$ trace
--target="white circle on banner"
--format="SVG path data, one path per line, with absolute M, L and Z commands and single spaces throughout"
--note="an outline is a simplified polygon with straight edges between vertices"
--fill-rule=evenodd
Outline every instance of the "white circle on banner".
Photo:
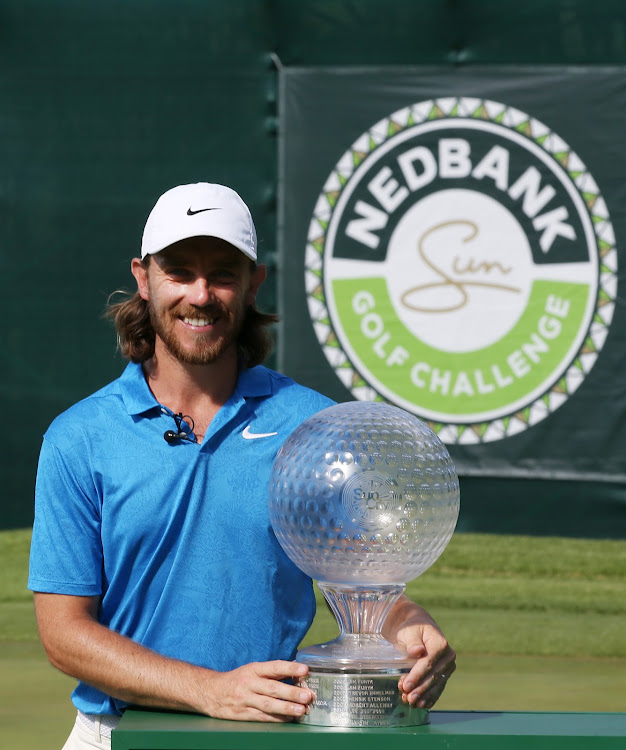
M 409 331 L 431 346 L 453 352 L 473 351 L 488 346 L 501 338 L 517 323 L 527 304 L 533 277 L 533 263 L 527 237 L 514 215 L 494 199 L 476 191 L 450 189 L 432 193 L 416 203 L 404 214 L 390 238 L 384 272 L 396 314 Z M 450 205 L 462 205 L 464 213 L 453 219 L 450 215 Z M 411 283 L 407 279 L 419 279 L 419 284 Z

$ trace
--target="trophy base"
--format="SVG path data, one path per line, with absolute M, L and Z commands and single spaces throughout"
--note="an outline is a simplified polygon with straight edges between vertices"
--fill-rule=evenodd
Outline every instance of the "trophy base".
M 428 709 L 414 707 L 402 702 L 398 681 L 401 674 L 409 671 L 405 669 L 389 670 L 384 673 L 373 671 L 350 671 L 334 672 L 309 666 L 309 675 L 299 682 L 314 691 L 317 697 L 315 702 L 310 705 L 310 712 L 297 719 L 298 723 L 321 726 L 366 727 L 417 726 L 430 723 Z

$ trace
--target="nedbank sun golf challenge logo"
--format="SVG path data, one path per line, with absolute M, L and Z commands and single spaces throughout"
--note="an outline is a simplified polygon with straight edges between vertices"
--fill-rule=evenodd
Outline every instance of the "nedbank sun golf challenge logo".
M 598 357 L 612 319 L 616 290 L 617 255 L 610 217 L 598 187 L 584 163 L 555 132 L 529 115 L 497 102 L 463 98 L 451 98 L 423 102 L 396 112 L 364 133 L 340 159 L 319 196 L 309 230 L 305 265 L 309 311 L 319 342 L 337 375 L 357 399 L 389 401 L 423 418 L 448 444 L 497 440 L 519 432 L 548 416 L 578 388 Z

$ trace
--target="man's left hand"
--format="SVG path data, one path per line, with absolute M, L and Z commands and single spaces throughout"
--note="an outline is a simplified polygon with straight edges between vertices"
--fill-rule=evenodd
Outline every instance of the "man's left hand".
M 410 672 L 402 676 L 399 681 L 399 687 L 402 693 L 402 700 L 410 705 L 422 708 L 432 708 L 444 690 L 448 680 L 456 668 L 456 655 L 438 626 L 424 609 L 403 596 L 393 609 L 388 620 L 389 632 L 384 632 L 387 638 L 407 651 L 408 656 L 417 659 Z

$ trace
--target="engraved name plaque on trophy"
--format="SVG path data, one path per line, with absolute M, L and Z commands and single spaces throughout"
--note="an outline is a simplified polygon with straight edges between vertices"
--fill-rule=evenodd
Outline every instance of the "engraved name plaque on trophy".
M 319 585 L 338 622 L 340 633 L 334 641 L 301 649 L 296 658 L 310 667 L 305 682 L 318 696 L 309 713 L 300 719 L 301 723 L 347 727 L 408 726 L 428 723 L 428 710 L 403 704 L 398 686 L 399 677 L 415 664 L 381 635 L 386 616 L 405 589 L 406 582 L 420 575 L 436 561 L 452 537 L 459 511 L 459 485 L 455 469 L 446 447 L 432 430 L 416 417 L 396 407 L 375 402 L 349 402 L 327 408 L 308 419 L 289 436 L 276 456 L 269 483 L 269 514 L 276 537 L 290 559 Z

